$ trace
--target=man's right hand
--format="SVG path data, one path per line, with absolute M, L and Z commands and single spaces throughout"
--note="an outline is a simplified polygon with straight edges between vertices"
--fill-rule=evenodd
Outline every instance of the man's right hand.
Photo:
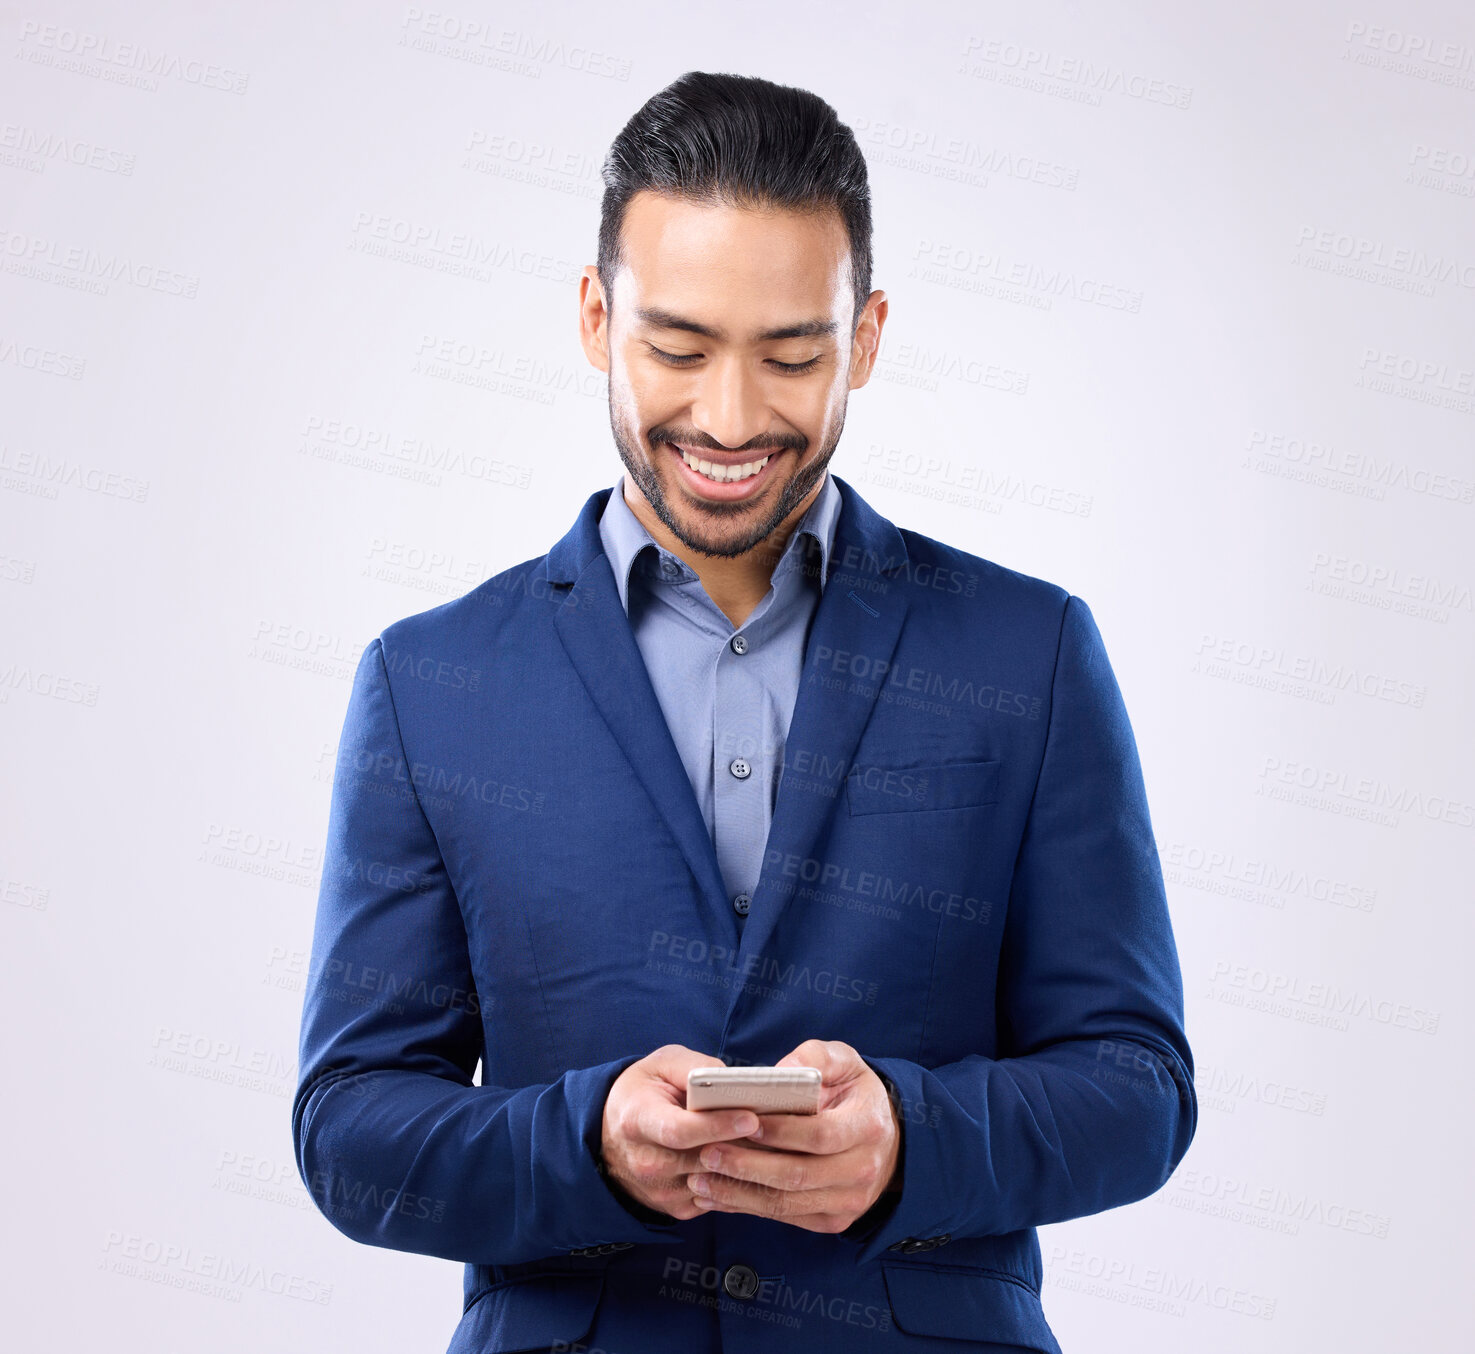
M 697 1207 L 686 1177 L 704 1169 L 698 1156 L 707 1143 L 740 1140 L 758 1129 L 758 1116 L 749 1110 L 716 1110 L 690 1111 L 685 1108 L 687 1074 L 691 1068 L 722 1065 L 722 1060 L 675 1044 L 666 1045 L 625 1069 L 612 1085 L 603 1110 L 602 1151 L 607 1174 L 637 1202 L 678 1220 L 687 1220 L 709 1211 Z

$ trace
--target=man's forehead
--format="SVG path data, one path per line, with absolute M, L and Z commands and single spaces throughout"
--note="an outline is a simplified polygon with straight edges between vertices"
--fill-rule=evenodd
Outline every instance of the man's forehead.
M 836 332 L 850 297 L 849 242 L 840 214 L 727 206 L 644 191 L 633 196 L 622 229 L 622 264 L 613 280 L 618 305 L 632 321 L 650 328 L 681 330 L 720 341 L 770 341 L 780 338 L 822 337 Z

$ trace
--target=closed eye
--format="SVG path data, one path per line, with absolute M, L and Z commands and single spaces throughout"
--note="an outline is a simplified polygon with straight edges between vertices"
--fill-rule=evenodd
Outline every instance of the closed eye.
M 668 353 L 647 342 L 646 346 L 651 354 L 668 365 L 679 367 L 686 367 L 701 359 L 701 354 L 689 354 L 679 355 Z M 773 368 L 786 374 L 801 374 L 815 368 L 822 359 L 817 356 L 802 363 L 785 363 L 770 358 L 769 363 Z

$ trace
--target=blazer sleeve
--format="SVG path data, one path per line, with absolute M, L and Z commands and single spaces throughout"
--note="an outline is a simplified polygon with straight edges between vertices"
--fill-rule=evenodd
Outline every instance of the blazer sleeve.
M 553 1083 L 507 1088 L 473 1084 L 473 1073 L 483 1050 L 483 1029 L 462 914 L 433 832 L 408 773 L 380 638 L 375 638 L 358 663 L 338 751 L 327 840 L 301 1024 L 298 1077 L 292 1109 L 293 1146 L 300 1175 L 321 1212 L 345 1235 L 363 1243 L 472 1263 L 514 1264 L 593 1245 L 668 1239 L 674 1226 L 650 1226 L 622 1203 L 600 1173 L 601 1120 L 608 1088 L 636 1056 L 565 1072 Z
M 1082 599 L 1070 595 L 1063 609 L 1044 750 L 1009 893 L 997 989 L 1000 1058 L 976 1054 L 932 1069 L 900 1058 L 866 1058 L 896 1086 L 901 1106 L 904 1186 L 895 1210 L 862 1244 L 858 1260 L 870 1260 L 903 1239 L 998 1234 L 1087 1215 L 1144 1198 L 1165 1183 L 1191 1143 L 1197 1119 L 1192 1056 L 1184 1031 L 1182 983 L 1135 739 L 1094 618 Z

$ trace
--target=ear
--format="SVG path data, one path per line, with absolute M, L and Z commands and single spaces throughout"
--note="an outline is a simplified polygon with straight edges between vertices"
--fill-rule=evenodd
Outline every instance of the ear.
M 579 319 L 580 341 L 587 358 L 599 370 L 609 373 L 609 312 L 604 291 L 598 275 L 597 265 L 587 265 L 582 269 L 579 284 Z
M 888 312 L 888 301 L 884 292 L 878 289 L 871 293 L 862 311 L 854 336 L 851 359 L 849 388 L 855 390 L 868 383 L 877 355 L 881 334 Z

